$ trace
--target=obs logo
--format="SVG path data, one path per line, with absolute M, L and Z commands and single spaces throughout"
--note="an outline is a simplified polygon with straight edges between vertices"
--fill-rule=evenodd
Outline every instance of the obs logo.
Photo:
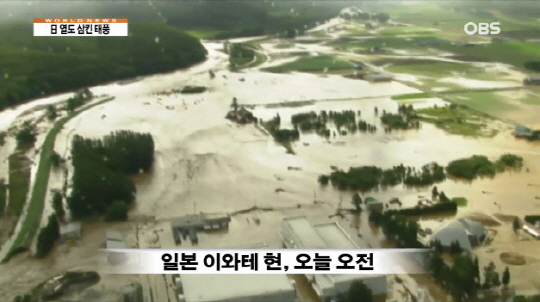
M 474 35 L 477 33 L 480 35 L 495 35 L 500 33 L 500 27 L 499 29 L 500 22 L 486 23 L 479 23 L 469 22 L 465 24 L 464 29 L 465 33 L 469 35 Z

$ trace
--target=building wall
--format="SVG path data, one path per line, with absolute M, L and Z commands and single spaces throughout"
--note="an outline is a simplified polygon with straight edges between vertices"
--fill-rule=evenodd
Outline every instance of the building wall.
M 225 300 L 207 301 L 210 302 L 275 302 L 279 301 L 288 302 L 293 302 L 296 300 L 296 296 L 295 291 L 291 289 L 292 290 L 279 292 L 269 293 L 264 295 L 260 295 L 245 297 L 237 297 Z

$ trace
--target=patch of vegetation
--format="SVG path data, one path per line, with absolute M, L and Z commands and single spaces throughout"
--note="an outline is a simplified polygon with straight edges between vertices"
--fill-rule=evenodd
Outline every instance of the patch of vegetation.
M 283 64 L 278 66 L 265 68 L 262 70 L 277 73 L 282 73 L 294 71 L 307 72 L 322 72 L 325 70 L 331 71 L 334 70 L 351 69 L 354 65 L 352 63 L 342 60 L 336 58 L 328 55 L 322 55 L 318 56 L 302 58 L 295 61 Z
M 56 136 L 67 122 L 72 118 L 85 111 L 78 110 L 56 121 L 53 127 L 46 136 L 41 148 L 39 162 L 36 173 L 32 193 L 29 199 L 29 204 L 20 229 L 16 235 L 6 257 L 1 262 L 7 261 L 18 252 L 27 250 L 39 227 L 47 190 L 51 167 L 51 163 L 48 159 L 54 150 L 54 145 Z M 113 99 L 112 96 L 99 101 L 85 108 L 88 109 L 100 105 Z
M 105 216 L 105 220 L 108 221 L 122 221 L 127 220 L 128 216 L 128 212 L 129 208 L 125 201 L 122 201 L 118 200 L 120 201 L 115 201 L 107 208 Z
M 523 159 L 519 156 L 511 154 L 504 154 L 495 162 L 491 162 L 486 156 L 476 155 L 466 158 L 455 160 L 449 163 L 446 170 L 449 175 L 459 178 L 462 178 L 470 180 L 474 179 L 478 177 L 486 176 L 493 177 L 497 172 L 501 172 L 508 168 L 517 168 L 521 167 Z
M 59 231 L 59 227 L 58 220 L 54 214 L 49 216 L 47 225 L 40 230 L 37 241 L 36 254 L 35 256 L 38 258 L 42 258 L 46 256 L 50 251 L 53 247 L 56 240 L 60 237 Z
M 468 200 L 464 197 L 454 197 L 456 198 L 452 198 L 451 201 L 455 203 L 459 206 L 466 206 L 468 204 Z
M 345 190 L 349 189 L 354 190 L 367 191 L 378 188 L 380 185 L 385 186 L 391 186 L 403 183 L 410 186 L 425 186 L 440 182 L 445 179 L 444 169 L 436 163 L 431 163 L 423 166 L 419 171 L 412 167 L 406 167 L 402 165 L 396 166 L 390 169 L 383 169 L 373 166 L 352 167 L 346 172 L 342 170 L 335 170 L 329 175 L 323 175 L 319 176 L 319 181 L 322 185 L 329 179 L 334 187 L 340 190 Z
M 163 14 L 169 24 L 176 27 L 193 31 L 199 35 L 204 34 L 204 38 L 226 39 L 230 38 L 279 34 L 285 36 L 287 31 L 295 29 L 302 31 L 305 25 L 312 27 L 318 22 L 335 17 L 342 7 L 320 2 L 315 3 L 291 2 L 277 2 L 273 4 L 269 2 L 232 2 L 224 3 L 188 2 L 184 3 L 168 2 L 155 3 Z M 212 35 L 211 30 L 220 31 Z
M 14 153 L 8 157 L 9 173 L 9 190 L 8 213 L 17 217 L 21 215 L 23 209 L 26 202 L 26 198 L 29 190 L 30 178 L 30 161 L 23 153 Z
M 17 148 L 22 149 L 22 148 L 26 148 L 33 145 L 36 140 L 36 138 L 35 127 L 30 124 L 31 123 L 25 122 L 17 132 L 16 134 Z
M 395 95 L 391 97 L 394 100 L 406 100 L 413 99 L 428 98 L 429 96 L 429 94 L 425 92 L 420 92 L 422 93 L 409 93 L 405 94 Z
M 0 179 L 0 217 L 3 216 L 6 204 L 7 186 L 4 179 Z
M 240 67 L 254 60 L 255 60 L 255 51 L 252 46 L 246 43 L 233 43 L 228 46 L 229 60 L 230 64 L 235 68 Z
M 480 271 L 477 257 L 474 259 L 467 255 L 457 254 L 453 255 L 453 264 L 447 264 L 443 259 L 440 252 L 432 252 L 429 263 L 429 269 L 436 282 L 444 286 L 452 295 L 457 301 L 466 301 L 464 297 L 471 297 L 475 295 L 480 286 Z
M 389 113 L 384 112 L 380 118 L 382 123 L 386 126 L 385 131 L 397 130 L 418 129 L 420 126 L 416 112 L 410 104 L 409 106 L 403 105 L 399 105 L 398 112 L 397 114 Z
M 206 51 L 197 39 L 163 23 L 147 24 L 130 23 L 130 37 L 115 39 L 104 37 L 87 38 L 83 37 L 58 37 L 58 39 L 50 39 L 46 37 L 33 37 L 31 25 L 26 23 L 15 24 L 10 23 L 0 29 L 0 36 L 5 37 L 0 47 L 0 52 L 4 55 L 0 68 L 3 80 L 0 86 L 0 109 L 21 103 L 25 100 L 48 94 L 77 89 L 109 81 L 168 71 L 189 66 L 205 59 Z
M 78 135 L 74 137 L 72 144 L 72 161 L 74 169 L 73 176 L 73 189 L 67 200 L 72 216 L 77 219 L 90 215 L 106 213 L 108 208 L 116 201 L 122 201 L 130 205 L 135 199 L 135 186 L 128 174 L 147 172 L 151 168 L 154 157 L 154 141 L 150 134 L 127 131 L 117 131 L 101 139 L 86 139 Z
M 291 116 L 291 121 L 294 126 L 305 132 L 315 131 L 319 135 L 328 138 L 330 137 L 331 131 L 326 127 L 330 122 L 336 127 L 338 134 L 345 135 L 348 133 L 356 133 L 357 131 L 364 132 L 375 132 L 377 128 L 373 125 L 366 122 L 360 119 L 357 119 L 357 115 L 360 115 L 360 111 L 356 112 L 351 110 L 335 111 L 327 111 L 323 110 L 318 114 L 314 111 L 295 114 Z M 334 137 L 336 134 L 334 131 Z
M 181 91 L 182 94 L 187 94 L 202 93 L 206 91 L 206 87 L 202 86 L 185 86 Z
M 419 109 L 417 112 L 420 120 L 434 124 L 435 126 L 452 134 L 467 136 L 482 136 L 493 135 L 494 133 L 489 134 L 484 131 L 486 125 L 482 121 L 482 117 L 464 105 L 457 105 L 453 104 L 449 106 L 428 108 Z
M 388 211 L 384 213 L 379 213 L 375 211 L 370 213 L 369 220 L 375 224 L 381 226 L 384 233 L 387 238 L 396 242 L 398 248 L 423 248 L 423 245 L 418 240 L 418 232 L 420 228 L 417 222 L 408 220 L 402 215 L 400 213 Z
M 392 210 L 386 211 L 392 213 L 396 213 L 407 216 L 430 215 L 444 213 L 449 213 L 447 212 L 456 213 L 457 211 L 457 206 L 458 206 L 456 202 L 451 201 L 449 202 L 444 202 L 438 203 L 431 205 L 422 207 L 408 208 L 397 210 Z
M 540 222 L 540 215 L 526 215 L 524 218 L 525 221 L 534 225 L 538 222 Z
M 291 130 L 292 129 L 281 129 L 280 127 L 281 123 L 281 119 L 278 113 L 274 118 L 268 121 L 262 123 L 263 127 L 273 136 L 275 140 L 281 144 L 286 148 L 288 153 L 294 154 L 294 150 L 292 149 L 291 142 L 299 139 L 299 132 L 296 128 Z
M 74 95 L 67 100 L 66 105 L 66 109 L 70 112 L 72 112 L 83 105 L 93 97 L 93 95 L 88 88 L 78 90 Z
M 65 211 L 63 205 L 63 196 L 61 192 L 57 190 L 52 193 L 52 199 L 51 201 L 54 212 L 57 218 L 61 221 L 64 219 L 65 215 Z

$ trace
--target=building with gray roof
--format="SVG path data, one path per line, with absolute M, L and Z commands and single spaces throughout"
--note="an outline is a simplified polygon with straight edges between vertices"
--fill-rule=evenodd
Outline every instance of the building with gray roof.
M 334 222 L 312 225 L 305 216 L 293 217 L 285 218 L 282 222 L 281 234 L 284 246 L 288 248 L 303 249 L 359 249 L 359 247 L 341 227 L 338 223 Z M 316 275 L 307 275 L 308 280 L 312 283 L 313 288 L 321 300 L 324 301 L 328 298 L 332 298 L 340 294 L 346 293 L 353 282 L 357 280 L 364 282 L 372 291 L 374 295 L 385 295 L 387 291 L 386 275 L 349 274 L 318 274 Z
M 185 274 L 175 278 L 178 297 L 178 301 L 183 302 L 235 302 L 239 301 L 246 302 L 272 302 L 279 301 L 290 302 L 297 301 L 294 281 L 285 274 L 251 274 L 253 275 L 235 274 L 224 275 L 220 274 Z M 267 247 L 266 242 L 259 242 L 239 248 L 255 249 Z
M 451 247 L 452 243 L 458 242 L 461 248 L 466 251 L 471 251 L 475 247 L 481 245 L 486 240 L 487 232 L 483 225 L 470 219 L 463 218 L 456 220 L 444 225 L 435 232 L 430 239 L 430 244 L 434 244 L 437 240 L 441 243 L 442 247 L 446 249 Z

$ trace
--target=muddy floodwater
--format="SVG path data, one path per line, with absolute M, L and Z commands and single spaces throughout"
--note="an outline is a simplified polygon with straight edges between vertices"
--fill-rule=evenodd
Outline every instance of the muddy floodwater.
M 53 256 L 42 262 L 18 257 L 0 268 L 0 301 L 13 297 L 13 290 L 22 293 L 44 280 L 69 269 L 92 268 L 92 251 L 103 246 L 105 229 L 116 228 L 122 230 L 130 247 L 174 247 L 168 221 L 172 217 L 201 212 L 216 213 L 232 213 L 254 207 L 267 209 L 233 216 L 229 231 L 200 235 L 200 247 L 237 247 L 263 240 L 272 248 L 280 247 L 279 224 L 285 216 L 305 215 L 316 221 L 325 221 L 340 208 L 352 208 L 351 199 L 353 192 L 336 190 L 331 185 L 319 186 L 317 176 L 331 172 L 331 166 L 346 170 L 351 166 L 373 165 L 386 168 L 401 164 L 418 167 L 434 161 L 443 166 L 452 160 L 477 154 L 487 156 L 493 160 L 506 152 L 523 156 L 524 166 L 521 170 L 501 173 L 492 178 L 479 179 L 469 182 L 448 179 L 436 185 L 450 197 L 467 197 L 468 205 L 459 208 L 458 216 L 486 215 L 495 222 L 488 226 L 497 235 L 490 245 L 479 249 L 478 254 L 497 262 L 499 268 L 503 267 L 497 256 L 504 250 L 526 250 L 530 272 L 540 272 L 539 243 L 508 234 L 512 223 L 496 217 L 501 213 L 522 217 L 532 213 L 540 213 L 540 143 L 515 139 L 511 134 L 512 126 L 498 121 L 491 122 L 499 131 L 493 138 L 474 138 L 448 134 L 431 124 L 423 123 L 420 129 L 385 133 L 374 110 L 396 112 L 399 104 L 391 99 L 391 95 L 420 92 L 414 88 L 395 82 L 374 84 L 365 81 L 348 79 L 338 75 L 319 75 L 299 73 L 273 74 L 254 69 L 232 72 L 227 69 L 228 58 L 220 49 L 221 43 L 204 43 L 210 54 L 207 61 L 187 70 L 141 78 L 131 83 L 117 83 L 91 88 L 95 94 L 115 96 L 114 100 L 86 111 L 69 121 L 58 135 L 54 150 L 63 155 L 68 154 L 72 136 L 100 137 L 116 130 L 130 130 L 152 133 L 156 147 L 154 168 L 148 174 L 135 176 L 137 187 L 136 205 L 130 213 L 131 222 L 115 225 L 85 221 L 82 239 L 71 245 L 65 244 L 53 251 Z M 291 144 L 295 154 L 289 154 L 259 125 L 239 125 L 224 119 L 234 96 L 240 105 L 247 105 L 259 119 L 267 120 L 279 114 L 284 128 L 292 128 L 290 117 L 295 113 L 324 110 L 361 112 L 360 118 L 379 127 L 377 132 L 340 135 L 326 139 L 312 133 L 301 133 L 300 139 Z M 381 230 L 370 225 L 365 212 L 358 216 L 335 217 L 361 247 L 387 247 L 392 245 L 385 240 Z M 363 193 L 386 202 L 397 196 L 405 207 L 416 205 L 419 199 L 429 197 L 432 187 L 412 188 L 400 185 Z M 522 267 L 511 267 L 513 283 L 519 290 L 538 286 Z M 208 91 L 201 94 L 185 95 L 171 91 L 187 85 L 208 86 Z M 420 222 L 423 227 L 435 228 L 450 217 L 423 218 Z M 445 104 L 439 98 L 417 100 L 413 105 L 418 108 Z M 62 177 L 52 177 L 52 187 L 62 184 Z M 146 290 L 156 280 L 147 278 L 144 284 Z M 210 79 L 208 70 L 216 72 L 215 79 Z M 4 117 L 14 118 L 17 114 L 13 111 Z M 106 287 L 102 281 L 94 289 Z M 35 104 L 58 101 L 50 99 Z

